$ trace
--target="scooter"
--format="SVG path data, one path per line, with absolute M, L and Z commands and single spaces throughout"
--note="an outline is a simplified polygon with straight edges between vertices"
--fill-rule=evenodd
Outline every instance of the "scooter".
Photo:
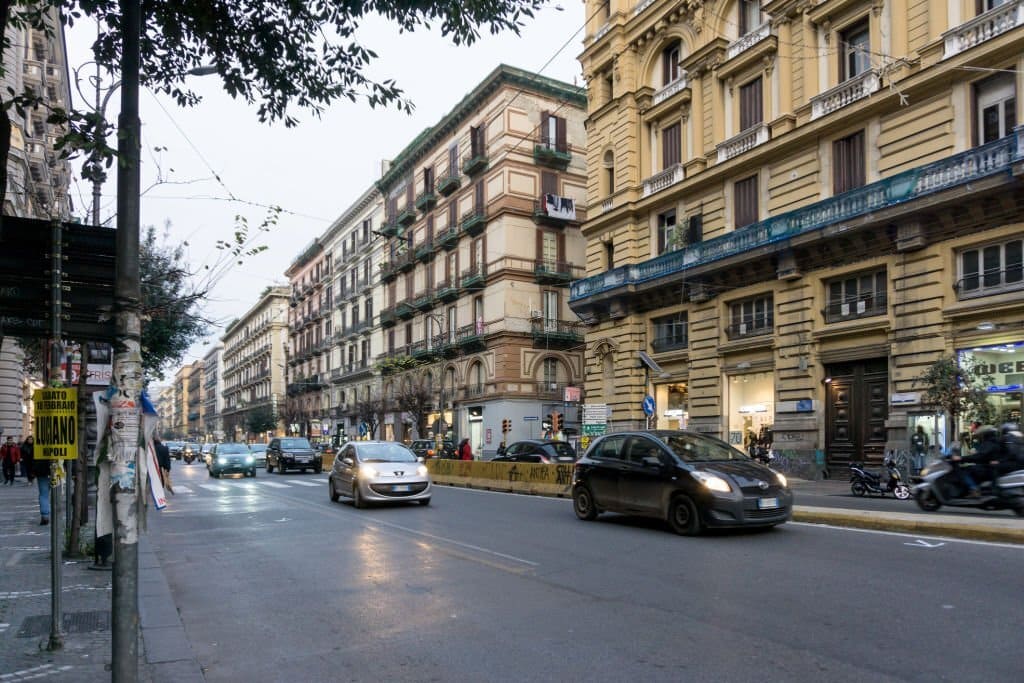
M 963 484 L 949 459 L 931 461 L 921 472 L 921 482 L 916 484 L 911 491 L 920 509 L 931 512 L 938 510 L 941 506 L 978 508 L 986 510 L 997 510 L 1012 509 L 1018 517 L 1024 517 L 1024 468 L 1015 470 L 996 477 L 995 481 L 984 485 L 979 497 L 966 497 Z
M 774 451 L 768 446 L 758 444 L 750 446 L 750 457 L 757 462 L 766 466 L 770 466 L 775 458 Z
M 891 458 L 887 456 L 883 462 L 887 475 L 885 483 L 881 473 L 877 473 L 864 469 L 863 464 L 850 463 L 850 480 L 852 493 L 857 496 L 864 496 L 869 493 L 884 496 L 888 493 L 892 493 L 898 500 L 905 500 L 911 497 L 911 488 L 903 482 L 901 473 L 895 466 Z

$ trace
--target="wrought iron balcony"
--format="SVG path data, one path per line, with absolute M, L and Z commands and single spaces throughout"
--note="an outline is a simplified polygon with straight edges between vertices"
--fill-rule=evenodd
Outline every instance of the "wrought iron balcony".
M 542 196 L 534 201 L 533 217 L 536 223 L 554 226 L 563 226 L 577 221 L 576 205 L 573 199 L 551 194 Z
M 397 264 L 399 271 L 404 273 L 412 270 L 416 264 L 416 255 L 414 250 L 407 250 L 397 255 Z
M 567 262 L 546 260 L 535 260 L 534 269 L 535 280 L 538 284 L 551 285 L 568 285 L 574 277 L 574 272 L 578 276 L 580 268 Z
M 413 306 L 418 310 L 424 312 L 428 311 L 432 309 L 435 301 L 433 293 L 429 291 L 423 291 L 416 294 L 413 301 Z
M 580 344 L 583 340 L 583 333 L 577 323 L 563 320 L 539 320 L 532 323 L 532 334 L 535 344 L 546 347 L 557 346 L 561 347 Z
M 423 362 L 433 360 L 437 354 L 435 349 L 424 340 L 412 343 L 410 356 L 414 359 Z
M 486 349 L 485 337 L 487 333 L 488 324 L 478 322 L 468 325 L 460 327 L 456 333 L 456 342 L 463 351 L 470 352 Z
M 472 176 L 486 169 L 489 163 L 488 157 L 485 152 L 480 152 L 474 155 L 469 155 L 463 158 L 462 165 L 462 170 L 465 175 Z
M 774 322 L 772 314 L 762 317 L 736 322 L 731 324 L 726 327 L 726 334 L 728 339 L 733 340 L 772 334 L 774 330 Z
M 416 213 L 414 207 L 410 204 L 406 204 L 399 212 L 396 218 L 396 222 L 401 226 L 406 227 L 416 221 Z
M 379 314 L 379 322 L 382 328 L 387 328 L 395 326 L 397 322 L 397 317 L 394 309 L 389 307 L 381 310 Z
M 399 223 L 396 218 L 390 218 L 380 228 L 379 232 L 386 237 L 398 237 L 402 232 L 402 227 Z
M 444 358 L 452 358 L 458 355 L 460 349 L 457 343 L 455 334 L 446 332 L 434 336 L 432 346 L 437 354 Z
M 456 172 L 449 169 L 442 172 L 442 174 L 435 183 L 435 187 L 438 193 L 444 196 L 449 196 L 459 188 L 461 184 L 460 175 Z
M 461 235 L 460 231 L 457 225 L 452 225 L 438 235 L 437 239 L 439 246 L 447 251 L 449 251 L 456 247 Z
M 566 141 L 558 141 L 552 140 L 546 135 L 542 135 L 538 143 L 535 144 L 533 155 L 535 163 L 558 169 L 563 170 L 571 163 L 572 156 Z
M 405 301 L 398 303 L 395 307 L 395 313 L 401 320 L 408 320 L 415 316 L 416 310 L 410 302 Z
M 458 298 L 459 294 L 459 289 L 454 282 L 446 279 L 438 283 L 438 284 L 435 290 L 435 296 L 439 301 L 447 303 Z
M 462 274 L 460 284 L 463 289 L 470 291 L 483 289 L 485 285 L 486 281 L 487 270 L 485 264 L 479 264 L 463 271 Z
M 396 279 L 398 272 L 397 263 L 390 261 L 386 261 L 380 264 L 380 273 L 382 282 L 387 283 Z
M 570 302 L 577 302 L 593 296 L 684 272 L 698 265 L 704 265 L 786 240 L 799 235 L 821 230 L 830 225 L 872 213 L 881 209 L 919 199 L 944 190 L 969 184 L 985 177 L 1010 172 L 1012 161 L 1020 156 L 1016 137 L 1009 136 L 1001 139 L 895 175 L 836 196 L 778 215 L 714 238 L 667 253 L 641 263 L 621 266 L 604 273 L 575 281 L 571 284 Z
M 418 195 L 415 200 L 414 205 L 416 209 L 423 213 L 433 209 L 437 202 L 437 195 L 435 192 L 434 188 L 429 188 Z
M 436 250 L 432 239 L 427 239 L 416 247 L 415 252 L 416 258 L 424 264 L 433 260 Z
M 461 228 L 463 232 L 472 237 L 482 233 L 486 226 L 487 220 L 483 209 L 475 208 L 473 212 L 463 218 L 461 222 Z

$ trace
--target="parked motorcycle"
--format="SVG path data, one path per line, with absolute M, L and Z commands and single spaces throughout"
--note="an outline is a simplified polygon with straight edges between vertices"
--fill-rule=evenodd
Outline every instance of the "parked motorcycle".
M 984 484 L 979 497 L 968 497 L 964 486 L 952 463 L 947 458 L 930 462 L 921 472 L 922 481 L 913 487 L 912 492 L 919 507 L 926 511 L 935 511 L 944 505 L 952 507 L 969 507 L 990 510 L 1012 509 L 1018 517 L 1024 517 L 1024 469 L 1018 469 L 999 476 L 992 482 Z
M 863 464 L 850 463 L 850 480 L 852 493 L 857 496 L 864 496 L 869 493 L 884 496 L 888 493 L 892 493 L 898 500 L 905 500 L 911 497 L 911 489 L 902 479 L 902 475 L 891 458 L 887 456 L 883 462 L 885 473 L 871 471 L 864 469 Z
M 755 461 L 766 466 L 770 466 L 775 459 L 775 455 L 773 449 L 769 446 L 757 444 L 751 446 L 749 455 Z

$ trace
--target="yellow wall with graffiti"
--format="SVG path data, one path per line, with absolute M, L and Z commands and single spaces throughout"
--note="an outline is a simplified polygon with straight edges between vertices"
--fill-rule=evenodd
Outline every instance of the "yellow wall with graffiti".
M 426 462 L 434 483 L 513 492 L 542 495 L 570 496 L 573 468 L 573 464 L 542 464 L 434 459 Z

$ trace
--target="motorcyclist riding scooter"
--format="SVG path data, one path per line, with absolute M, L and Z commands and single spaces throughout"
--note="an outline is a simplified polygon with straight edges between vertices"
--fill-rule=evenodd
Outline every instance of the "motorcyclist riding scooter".
M 975 434 L 977 445 L 974 452 L 965 457 L 960 457 L 958 447 L 954 447 L 950 455 L 941 460 L 931 462 L 921 472 L 922 480 L 912 488 L 914 497 L 920 508 L 927 511 L 937 511 L 942 505 L 958 507 L 975 507 L 989 510 L 1012 509 L 1019 516 L 1024 516 L 1024 467 L 1004 444 L 1010 438 L 1005 434 L 1001 440 L 999 430 L 991 425 L 978 428 Z

